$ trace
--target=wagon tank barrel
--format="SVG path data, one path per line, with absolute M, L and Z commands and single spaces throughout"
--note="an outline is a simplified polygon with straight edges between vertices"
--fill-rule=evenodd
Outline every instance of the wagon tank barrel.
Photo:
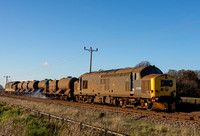
M 76 78 L 66 77 L 68 78 L 62 78 L 62 79 L 58 81 L 58 88 L 61 90 L 65 90 L 72 89 L 74 82 L 78 79 Z
M 22 89 L 23 82 L 20 82 L 17 86 L 18 89 Z
M 39 81 L 38 86 L 38 88 L 42 90 L 46 89 L 47 86 L 49 81 L 51 80 L 41 80 L 43 81 Z
M 38 89 L 38 85 L 39 81 L 30 81 L 28 85 L 28 88 L 31 89 Z
M 25 90 L 29 89 L 28 88 L 29 81 L 25 82 L 24 82 L 22 86 L 23 89 Z

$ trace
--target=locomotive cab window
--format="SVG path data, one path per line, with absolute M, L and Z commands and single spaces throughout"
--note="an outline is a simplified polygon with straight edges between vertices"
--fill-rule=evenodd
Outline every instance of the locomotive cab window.
M 83 89 L 87 89 L 88 87 L 88 81 L 87 80 L 83 80 Z
M 164 86 L 173 86 L 173 81 L 171 80 L 161 80 L 161 84 L 162 88 Z

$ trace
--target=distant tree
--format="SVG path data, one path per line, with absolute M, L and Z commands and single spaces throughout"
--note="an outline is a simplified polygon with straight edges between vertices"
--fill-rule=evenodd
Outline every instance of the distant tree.
M 175 70 L 171 70 L 171 68 L 168 72 L 168 74 L 174 77 L 175 78 L 177 78 L 177 73 L 179 73 Z
M 143 62 L 138 63 L 135 67 L 147 66 L 150 65 L 150 62 L 146 61 L 141 61 Z
M 199 80 L 200 78 L 200 70 L 196 70 L 195 72 L 198 76 Z
M 169 69 L 168 74 L 172 76 L 176 79 L 177 93 L 180 96 L 187 96 L 196 97 L 200 97 L 200 81 L 198 77 L 198 75 L 196 71 L 188 70 L 180 70 L 178 71 L 174 70 L 170 70 Z

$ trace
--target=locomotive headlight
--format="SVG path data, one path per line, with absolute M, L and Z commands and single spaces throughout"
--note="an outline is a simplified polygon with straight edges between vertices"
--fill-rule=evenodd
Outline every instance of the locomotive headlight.
M 158 98 L 157 96 L 156 100 L 160 99 Z

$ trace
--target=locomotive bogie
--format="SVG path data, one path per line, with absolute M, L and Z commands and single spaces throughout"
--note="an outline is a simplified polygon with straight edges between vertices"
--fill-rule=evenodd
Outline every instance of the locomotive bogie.
M 176 110 L 175 103 L 159 102 L 153 102 L 152 109 L 155 110 L 164 110 L 162 111 L 167 110 L 172 111 Z

